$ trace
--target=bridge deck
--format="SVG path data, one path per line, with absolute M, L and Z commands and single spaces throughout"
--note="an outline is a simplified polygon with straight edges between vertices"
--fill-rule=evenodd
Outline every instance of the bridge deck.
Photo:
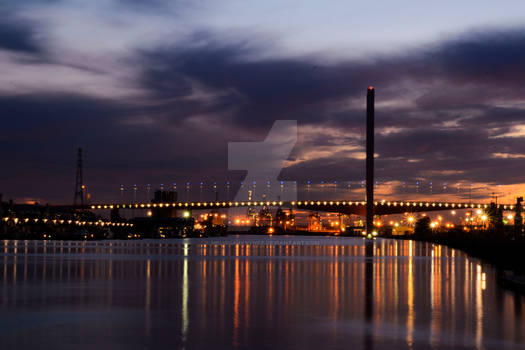
M 82 209 L 101 210 L 126 209 L 176 208 L 181 209 L 198 210 L 221 209 L 249 207 L 280 207 L 318 211 L 336 212 L 350 214 L 365 215 L 366 201 L 208 201 L 202 202 L 183 202 L 161 203 L 127 203 L 105 204 L 95 204 L 82 207 Z M 432 202 L 410 201 L 381 201 L 375 203 L 375 211 L 376 215 L 396 214 L 408 212 L 419 212 L 462 209 L 486 209 L 491 205 L 487 203 Z M 506 210 L 513 210 L 515 205 L 505 204 L 497 204 L 497 207 Z

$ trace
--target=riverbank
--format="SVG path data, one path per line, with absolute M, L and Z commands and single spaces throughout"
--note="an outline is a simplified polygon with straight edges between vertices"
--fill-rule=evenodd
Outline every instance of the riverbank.
M 493 265 L 498 271 L 499 281 L 503 286 L 525 293 L 525 239 L 521 238 L 511 238 L 506 235 L 502 235 L 495 232 L 485 231 L 471 231 L 467 233 L 459 230 L 451 230 L 442 232 L 418 233 L 407 236 L 391 236 L 389 238 L 427 242 L 443 245 L 463 251 L 473 257 L 481 259 Z

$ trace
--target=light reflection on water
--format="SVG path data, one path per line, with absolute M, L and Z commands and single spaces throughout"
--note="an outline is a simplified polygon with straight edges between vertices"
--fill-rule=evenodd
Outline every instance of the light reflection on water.
M 525 298 L 497 287 L 495 271 L 489 266 L 447 247 L 417 242 L 379 239 L 368 244 L 358 238 L 278 237 L 242 236 L 211 239 L 82 242 L 36 241 L 0 241 L 0 293 L 1 297 L 0 348 L 134 348 L 163 347 L 192 349 L 271 348 L 304 349 L 313 348 L 414 349 L 437 348 L 511 349 L 524 348 L 525 322 L 522 308 Z

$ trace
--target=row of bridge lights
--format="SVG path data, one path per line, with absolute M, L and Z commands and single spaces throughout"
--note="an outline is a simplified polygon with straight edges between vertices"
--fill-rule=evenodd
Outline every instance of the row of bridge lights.
M 124 204 L 102 205 L 92 205 L 90 209 L 104 209 L 127 208 L 132 209 L 174 207 L 186 207 L 215 206 L 219 207 L 234 206 L 265 206 L 274 206 L 278 205 L 280 206 L 285 203 L 281 201 L 277 202 L 263 201 L 259 202 L 255 201 L 249 201 L 247 202 L 186 202 L 168 203 Z M 467 209 L 472 208 L 488 208 L 487 204 L 450 203 L 426 202 L 390 202 L 384 201 L 379 202 L 375 202 L 375 205 L 398 206 L 428 207 L 463 208 Z M 365 201 L 358 202 L 344 201 L 341 202 L 337 201 L 293 201 L 289 203 L 293 206 L 298 205 L 366 205 Z M 507 210 L 511 210 L 515 207 L 512 205 L 503 205 L 503 209 Z M 500 208 L 502 205 L 498 205 Z
M 103 205 L 92 205 L 90 209 L 104 209 L 127 208 L 132 209 L 159 208 L 180 207 L 211 206 L 224 206 L 222 207 L 231 206 L 246 206 L 244 205 L 252 206 L 250 205 L 256 206 L 258 205 L 263 206 L 265 205 L 270 206 L 283 205 L 284 202 L 281 201 L 277 202 L 276 201 L 270 202 L 271 201 L 264 202 L 259 202 L 189 202 L 167 203 L 127 204 Z
M 134 225 L 131 223 L 122 223 L 110 222 L 98 221 L 94 222 L 73 220 L 53 219 L 41 218 L 43 219 L 35 218 L 18 218 L 4 217 L 2 220 L 5 222 L 13 222 L 14 224 L 35 223 L 52 223 L 56 225 L 61 224 L 73 224 L 79 226 L 102 226 L 100 227 L 108 226 L 127 227 L 131 227 Z

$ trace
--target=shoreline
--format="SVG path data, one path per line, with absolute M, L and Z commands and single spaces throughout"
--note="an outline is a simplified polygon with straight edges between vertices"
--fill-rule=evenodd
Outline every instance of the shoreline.
M 426 234 L 418 234 L 399 236 L 382 236 L 385 238 L 416 241 L 437 244 L 462 251 L 470 256 L 481 260 L 491 265 L 497 272 L 499 285 L 506 289 L 525 294 L 525 239 L 511 239 L 500 237 L 499 236 L 485 232 L 470 233 L 467 237 L 459 232 L 449 232 Z

